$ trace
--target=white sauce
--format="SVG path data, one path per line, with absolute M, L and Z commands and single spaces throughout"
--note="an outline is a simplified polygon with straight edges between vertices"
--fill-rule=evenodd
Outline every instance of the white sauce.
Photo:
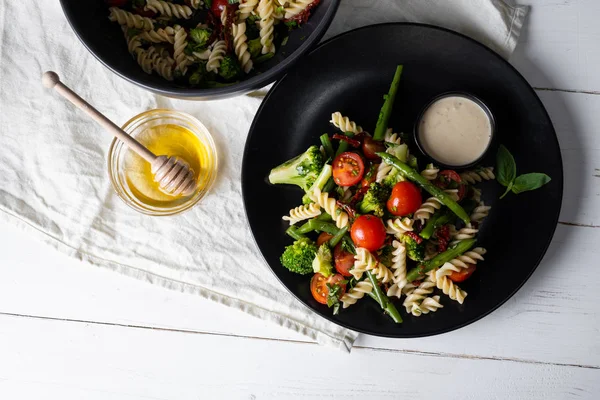
M 421 119 L 418 133 L 421 145 L 426 153 L 434 159 L 444 164 L 452 166 L 462 166 L 474 162 L 486 151 L 491 140 L 492 128 L 490 118 L 483 108 L 470 99 L 460 96 L 452 96 L 439 99 L 427 108 Z

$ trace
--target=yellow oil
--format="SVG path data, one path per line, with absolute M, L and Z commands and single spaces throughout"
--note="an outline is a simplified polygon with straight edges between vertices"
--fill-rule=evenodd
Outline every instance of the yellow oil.
M 214 167 L 214 161 L 206 146 L 202 143 L 194 133 L 182 126 L 171 124 L 166 124 L 147 128 L 135 138 L 156 155 L 176 156 L 189 163 L 195 174 L 198 184 L 197 191 L 201 191 L 206 185 Z M 184 202 L 188 197 L 176 197 L 168 195 L 159 190 L 159 186 L 154 180 L 150 164 L 132 151 L 128 150 L 124 158 L 123 167 L 126 181 L 132 194 L 142 203 L 155 207 L 171 207 L 178 203 Z

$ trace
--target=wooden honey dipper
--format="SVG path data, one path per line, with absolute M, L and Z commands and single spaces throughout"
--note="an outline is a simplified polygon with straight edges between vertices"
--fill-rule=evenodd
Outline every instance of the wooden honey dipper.
M 157 156 L 149 150 L 143 145 L 120 128 L 60 81 L 59 75 L 52 71 L 48 71 L 43 74 L 42 79 L 44 86 L 51 89 L 55 89 L 58 93 L 87 114 L 106 129 L 110 133 L 122 141 L 132 150 L 151 164 L 151 169 L 155 182 L 157 182 L 161 191 L 172 196 L 189 195 L 195 192 L 197 184 L 194 172 L 187 162 L 177 157 L 164 155 Z

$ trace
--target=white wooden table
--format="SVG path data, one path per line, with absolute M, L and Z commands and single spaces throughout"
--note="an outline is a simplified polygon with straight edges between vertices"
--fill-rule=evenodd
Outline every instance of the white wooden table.
M 600 399 L 600 317 L 597 286 L 600 281 L 600 98 L 600 2 L 596 0 L 535 0 L 522 40 L 511 61 L 534 86 L 551 115 L 560 140 L 565 170 L 565 193 L 560 222 L 552 244 L 544 260 L 527 284 L 505 305 L 481 321 L 451 333 L 423 339 L 395 340 L 361 335 L 351 355 L 312 344 L 302 336 L 194 296 L 173 292 L 80 263 L 36 242 L 10 226 L 0 226 L 0 399 L 269 399 L 342 397 L 347 399 L 448 398 L 481 399 Z

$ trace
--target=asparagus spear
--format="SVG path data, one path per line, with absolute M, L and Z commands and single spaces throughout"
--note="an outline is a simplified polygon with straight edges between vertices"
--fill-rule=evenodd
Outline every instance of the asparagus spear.
M 375 140 L 383 140 L 387 129 L 393 106 L 398 89 L 403 68 L 403 65 L 398 65 L 392 82 L 388 94 L 384 96 L 385 100 L 380 112 L 374 133 L 373 138 Z
M 437 198 L 440 202 L 448 207 L 452 211 L 462 220 L 466 223 L 470 222 L 469 216 L 462 207 L 445 192 L 434 185 L 429 181 L 423 177 L 416 171 L 392 155 L 384 152 L 377 152 L 376 154 L 380 156 L 382 160 L 396 168 L 408 179 L 416 183 L 433 196 Z
M 334 224 L 317 219 L 311 219 L 296 230 L 296 234 L 305 234 L 316 230 L 328 233 L 332 235 L 336 235 L 339 231 L 335 224 Z
M 286 230 L 286 234 L 287 234 L 291 237 L 296 240 L 298 240 L 303 237 L 304 237 L 303 235 L 297 232 L 298 229 L 299 228 L 293 225 Z
M 333 146 L 330 139 L 329 138 L 328 134 L 322 134 L 320 138 L 321 142 L 326 153 L 327 157 L 333 157 L 334 153 Z
M 473 247 L 476 242 L 476 239 L 470 239 L 468 240 L 464 240 L 460 242 L 454 247 L 447 250 L 439 254 L 430 260 L 425 262 L 419 266 L 414 268 L 409 271 L 406 278 L 408 282 L 423 278 L 427 272 L 439 267 L 448 262 L 461 255 Z
M 331 237 L 329 241 L 329 246 L 333 248 L 341 241 L 348 230 L 348 226 L 346 226 L 338 231 L 338 232 Z
M 446 208 L 442 210 L 438 210 L 427 222 L 424 228 L 419 234 L 422 238 L 426 239 L 430 239 L 434 232 L 437 228 L 453 221 L 455 217 L 454 214 L 450 213 Z
M 402 318 L 400 314 L 396 308 L 387 295 L 383 293 L 375 276 L 370 271 L 366 272 L 368 278 L 373 286 L 373 290 L 369 294 L 372 298 L 378 302 L 383 310 L 397 323 L 403 323 Z

